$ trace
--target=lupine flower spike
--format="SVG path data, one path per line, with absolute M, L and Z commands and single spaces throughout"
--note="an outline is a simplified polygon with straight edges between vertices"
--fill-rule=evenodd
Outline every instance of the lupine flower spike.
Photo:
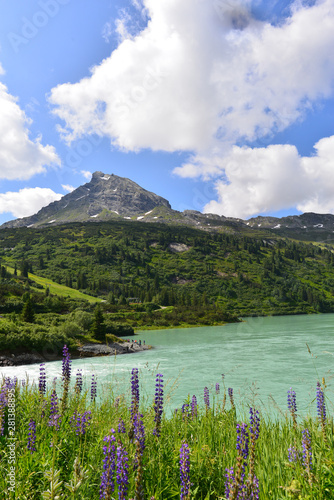
M 322 388 L 319 382 L 317 382 L 317 391 L 316 395 L 317 403 L 317 412 L 320 423 L 325 441 L 327 441 L 326 430 L 326 409 L 324 393 Z
M 103 472 L 101 476 L 100 495 L 100 499 L 106 499 L 110 500 L 112 494 L 114 490 L 114 484 L 115 462 L 115 442 L 114 429 L 111 429 L 111 434 L 103 438 L 105 444 L 103 447 L 103 453 L 104 457 L 103 462 Z
M 42 399 L 45 396 L 46 392 L 46 378 L 45 363 L 41 363 L 43 364 L 40 364 L 39 384 L 39 393 Z
M 163 410 L 163 375 L 161 374 L 157 374 L 156 377 L 156 382 L 155 399 L 154 403 L 155 419 L 154 418 L 155 423 L 155 427 L 153 431 L 153 434 L 160 438 L 161 425 L 161 421 Z
M 304 429 L 302 432 L 302 436 L 303 458 L 303 465 L 307 474 L 309 484 L 312 485 L 313 476 L 312 475 L 312 451 L 310 434 L 308 429 Z
M 132 439 L 134 434 L 134 430 L 135 422 L 134 423 L 135 415 L 138 413 L 139 409 L 139 384 L 138 371 L 137 367 L 132 369 L 131 382 L 131 404 L 130 408 L 131 418 L 131 423 L 129 433 L 129 438 Z
M 249 473 L 247 483 L 247 490 L 248 498 L 253 499 L 259 499 L 259 483 L 257 478 L 255 475 L 256 451 L 256 442 L 259 437 L 260 425 L 260 421 L 259 412 L 251 407 L 250 410 L 249 441 L 250 442 L 249 463 Z
M 59 430 L 59 426 L 61 421 L 61 417 L 59 412 L 58 409 L 58 399 L 57 394 L 55 389 L 52 391 L 51 398 L 50 415 L 48 425 L 55 428 L 55 430 Z
M 63 387 L 62 408 L 62 412 L 63 414 L 66 408 L 68 395 L 69 386 L 71 373 L 71 360 L 69 351 L 67 345 L 64 345 L 63 350 L 62 371 Z
M 293 421 L 293 425 L 295 429 L 297 428 L 297 424 L 296 415 L 297 411 L 296 398 L 296 393 L 290 388 L 289 392 L 288 390 L 287 400 L 288 408 L 292 417 Z
M 71 426 L 74 428 L 77 436 L 84 436 L 86 433 L 87 429 L 90 425 L 92 416 L 91 411 L 87 411 L 82 414 L 75 412 L 71 418 L 70 421 Z
M 209 391 L 209 390 L 206 386 L 204 389 L 204 401 L 206 409 L 207 412 L 210 408 Z
M 247 424 L 243 423 L 241 424 L 237 424 L 237 440 L 236 444 L 237 454 L 237 461 L 236 468 L 226 469 L 225 495 L 228 500 L 234 500 L 244 498 L 244 491 L 247 485 L 245 483 L 245 471 L 249 450 L 249 436 L 247 428 Z
M 92 375 L 91 386 L 91 401 L 94 402 L 96 398 L 97 392 L 97 382 L 95 374 Z
M 192 419 L 196 418 L 198 413 L 197 399 L 195 395 L 193 395 L 191 405 L 191 413 Z
M 235 406 L 233 394 L 233 388 L 228 388 L 228 393 L 232 409 L 235 410 Z
M 124 447 L 121 442 L 120 442 L 117 448 L 117 474 L 116 481 L 118 485 L 118 500 L 126 500 L 127 493 L 128 489 L 129 480 L 128 475 L 128 455 Z
M 189 447 L 187 443 L 183 442 L 180 449 L 180 471 L 181 489 L 180 500 L 190 500 L 190 460 Z
M 82 372 L 81 370 L 77 370 L 76 377 L 75 390 L 76 394 L 80 394 L 82 392 L 83 382 L 82 376 Z

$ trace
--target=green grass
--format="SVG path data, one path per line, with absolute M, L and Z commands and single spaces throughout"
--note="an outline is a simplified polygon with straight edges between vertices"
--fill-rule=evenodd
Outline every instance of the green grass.
M 15 395 L 15 434 L 16 498 L 9 490 L 7 481 L 11 457 L 8 445 L 12 442 L 8 422 L 8 411 L 1 406 L 5 431 L 0 438 L 0 488 L 9 498 L 32 499 L 48 498 L 77 499 L 98 499 L 103 469 L 103 448 L 106 444 L 105 436 L 115 435 L 115 446 L 122 444 L 128 454 L 129 464 L 129 490 L 126 498 L 142 498 L 159 500 L 180 499 L 180 450 L 182 443 L 187 443 L 190 451 L 190 476 L 191 490 L 187 498 L 194 500 L 225 499 L 226 468 L 237 468 L 238 454 L 236 447 L 237 433 L 237 424 L 244 422 L 249 426 L 248 411 L 243 418 L 238 416 L 230 400 L 226 401 L 226 394 L 210 395 L 210 410 L 200 403 L 197 415 L 191 415 L 190 406 L 183 412 L 179 410 L 170 417 L 162 416 L 160 438 L 153 434 L 155 427 L 153 401 L 149 399 L 142 403 L 140 409 L 145 430 L 145 447 L 142 457 L 138 455 L 139 437 L 131 434 L 132 424 L 129 401 L 124 395 L 115 393 L 112 386 L 98 387 L 99 403 L 91 402 L 90 391 L 78 393 L 74 391 L 72 381 L 67 397 L 65 389 L 58 386 L 59 409 L 64 406 L 59 423 L 59 430 L 49 426 L 51 387 L 42 397 L 35 386 L 18 383 L 15 389 L 7 392 Z M 302 499 L 329 500 L 334 497 L 333 420 L 328 414 L 324 430 L 316 419 L 300 419 L 295 426 L 290 416 L 277 420 L 261 417 L 259 437 L 249 443 L 249 455 L 245 462 L 245 479 L 254 472 L 259 482 L 260 500 Z M 303 464 L 302 432 L 306 427 L 310 431 L 312 454 L 312 470 Z M 75 413 L 81 415 L 86 411 L 90 412 L 91 419 L 84 435 L 77 434 L 71 419 Z M 27 448 L 30 419 L 36 423 L 36 449 L 32 452 Z M 287 450 L 294 446 L 297 451 L 297 461 L 289 462 Z M 120 433 L 117 428 L 121 418 L 124 422 L 126 433 Z M 115 492 L 104 498 L 118 498 L 118 486 L 115 484 Z M 236 401 L 237 406 L 242 408 L 242 402 Z M 131 387 L 129 379 L 128 384 L 128 395 Z M 7 391 L 3 384 L 2 395 Z M 230 494 L 228 498 L 237 498 Z
M 28 278 L 32 280 L 37 284 L 42 286 L 45 291 L 48 287 L 51 294 L 55 294 L 60 296 L 69 297 L 75 299 L 86 300 L 92 303 L 102 302 L 100 298 L 90 296 L 81 292 L 80 291 L 55 282 L 47 278 L 44 278 L 28 272 Z M 14 275 L 14 269 L 6 265 L 6 269 L 10 274 Z M 33 284 L 31 288 L 35 289 L 34 288 Z M 40 290 L 36 288 L 36 291 Z

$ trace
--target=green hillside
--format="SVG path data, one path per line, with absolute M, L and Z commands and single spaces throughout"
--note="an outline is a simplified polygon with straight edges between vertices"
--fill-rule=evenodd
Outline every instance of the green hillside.
M 205 307 L 214 306 L 238 315 L 253 315 L 328 312 L 334 311 L 334 257 L 330 249 L 322 248 L 318 245 L 298 243 L 285 238 L 264 234 L 255 236 L 222 232 L 214 233 L 183 227 L 115 221 L 103 223 L 71 224 L 51 228 L 37 229 L 29 228 L 5 229 L 0 232 L 0 251 L 3 266 L 27 270 L 35 275 L 67 287 L 105 300 L 110 304 L 118 305 L 128 302 L 155 303 L 164 306 Z

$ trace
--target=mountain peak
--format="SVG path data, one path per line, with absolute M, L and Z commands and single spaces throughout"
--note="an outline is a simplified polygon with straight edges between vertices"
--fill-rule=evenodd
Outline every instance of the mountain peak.
M 5 223 L 1 227 L 12 227 L 37 226 L 54 223 L 59 224 L 71 222 L 82 222 L 96 220 L 105 220 L 119 216 L 130 217 L 148 212 L 157 207 L 162 206 L 171 209 L 169 202 L 165 199 L 153 193 L 146 190 L 130 179 L 118 176 L 114 174 L 106 174 L 100 171 L 96 171 L 89 182 L 79 187 L 70 193 L 64 196 L 58 201 L 53 202 L 47 206 L 42 208 L 37 214 Z

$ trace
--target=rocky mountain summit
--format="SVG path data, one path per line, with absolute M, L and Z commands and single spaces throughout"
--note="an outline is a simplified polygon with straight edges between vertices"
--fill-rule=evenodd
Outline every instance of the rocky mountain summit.
M 54 202 L 43 208 L 35 215 L 8 222 L 2 225 L 2 227 L 35 227 L 47 224 L 61 224 L 69 222 L 79 222 L 99 220 L 104 220 L 120 216 L 130 218 L 135 215 L 148 212 L 157 207 L 164 207 L 171 210 L 169 202 L 165 199 L 155 194 L 144 189 L 130 179 L 117 176 L 113 174 L 109 175 L 98 171 L 93 174 L 91 181 L 79 187 L 59 200 Z
M 164 198 L 146 190 L 131 180 L 112 174 L 105 174 L 100 171 L 93 173 L 91 181 L 79 187 L 67 195 L 43 208 L 35 215 L 7 222 L 0 228 L 37 227 L 76 222 L 98 222 L 112 220 L 125 221 L 158 222 L 168 224 L 189 226 L 204 230 L 211 231 L 223 230 L 229 232 L 268 233 L 295 238 L 300 240 L 319 241 L 331 243 L 334 239 L 334 215 L 309 213 L 279 218 L 268 216 L 259 216 L 246 221 L 241 219 L 210 214 L 204 214 L 195 210 L 187 210 L 180 212 L 172 209 L 170 203 Z

